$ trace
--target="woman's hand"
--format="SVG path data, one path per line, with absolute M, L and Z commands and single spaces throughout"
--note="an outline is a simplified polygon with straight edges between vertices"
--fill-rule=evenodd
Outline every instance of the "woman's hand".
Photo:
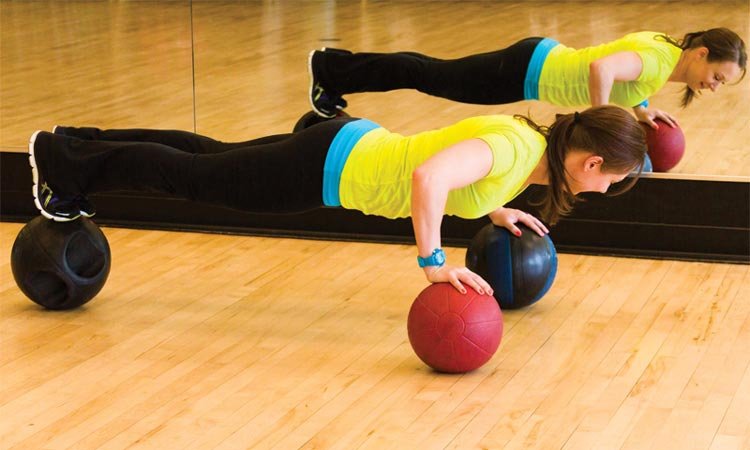
M 675 117 L 664 111 L 657 109 L 650 109 L 640 106 L 633 109 L 638 120 L 647 124 L 654 129 L 658 129 L 658 125 L 655 121 L 657 118 L 662 120 L 673 128 L 679 125 Z
M 493 291 L 489 284 L 481 277 L 465 267 L 450 266 L 446 264 L 442 266 L 425 268 L 425 273 L 427 278 L 431 283 L 446 282 L 450 283 L 460 292 L 465 294 L 467 291 L 464 283 L 480 294 L 484 294 L 493 295 Z
M 516 209 L 502 207 L 488 214 L 492 222 L 497 226 L 504 227 L 517 236 L 521 236 L 521 230 L 515 224 L 520 223 L 524 224 L 541 236 L 543 236 L 549 232 L 545 225 L 538 219 L 532 215 Z

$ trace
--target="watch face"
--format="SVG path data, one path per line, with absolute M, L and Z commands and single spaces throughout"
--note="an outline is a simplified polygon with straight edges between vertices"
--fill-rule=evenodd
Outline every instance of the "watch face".
M 435 254 L 435 262 L 439 263 L 437 264 L 442 264 L 445 262 L 446 258 L 444 252 L 440 251 Z

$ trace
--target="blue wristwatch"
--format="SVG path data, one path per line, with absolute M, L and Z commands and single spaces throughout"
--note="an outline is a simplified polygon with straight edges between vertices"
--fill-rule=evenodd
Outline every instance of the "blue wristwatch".
M 441 248 L 436 248 L 429 257 L 424 258 L 419 256 L 417 258 L 418 263 L 420 268 L 423 268 L 427 266 L 437 266 L 439 267 L 445 265 L 446 257 L 444 252 Z

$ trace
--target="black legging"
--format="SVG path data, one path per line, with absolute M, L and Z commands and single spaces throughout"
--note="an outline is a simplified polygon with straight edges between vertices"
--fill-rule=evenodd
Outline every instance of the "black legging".
M 225 143 L 185 131 L 135 129 L 131 130 L 101 130 L 93 128 L 63 128 L 62 133 L 80 139 L 68 139 L 67 176 L 73 177 L 78 188 L 85 193 L 126 190 L 164 192 L 188 199 L 252 212 L 287 213 L 301 212 L 322 206 L 322 187 L 324 163 L 330 143 L 341 128 L 354 118 L 340 118 L 327 121 L 295 133 L 269 136 L 245 142 Z
M 343 51 L 316 52 L 313 63 L 316 79 L 327 92 L 336 95 L 345 95 L 350 93 L 387 91 L 397 89 L 415 89 L 427 94 L 465 103 L 482 104 L 504 104 L 524 100 L 524 80 L 533 51 L 543 38 L 534 37 L 524 39 L 504 49 L 451 60 L 443 60 L 412 52 L 384 53 L 350 53 Z

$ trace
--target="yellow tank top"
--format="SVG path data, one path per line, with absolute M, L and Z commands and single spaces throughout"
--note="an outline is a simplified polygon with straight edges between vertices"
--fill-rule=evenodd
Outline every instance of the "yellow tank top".
M 411 198 L 412 172 L 423 162 L 433 155 L 449 146 L 468 139 L 481 139 L 489 145 L 493 155 L 493 163 L 490 173 L 484 178 L 470 185 L 451 191 L 448 196 L 445 213 L 464 218 L 478 218 L 502 206 L 520 193 L 525 182 L 542 156 L 546 147 L 545 138 L 522 121 L 503 114 L 470 118 L 441 129 L 405 136 L 380 128 L 367 132 L 355 145 L 347 159 L 341 174 L 339 193 L 342 207 L 390 218 L 409 217 L 411 213 Z
M 636 80 L 625 82 L 615 82 L 610 95 L 610 102 L 625 107 L 632 107 L 639 104 L 663 87 L 678 61 L 682 50 L 658 37 L 662 33 L 650 32 L 639 32 L 630 34 L 612 42 L 577 50 L 560 44 L 550 51 L 543 65 L 539 81 L 539 99 L 559 106 L 578 106 L 590 104 L 589 85 L 589 64 L 595 60 L 614 53 L 626 51 L 634 51 L 640 56 L 643 66 L 641 73 Z

